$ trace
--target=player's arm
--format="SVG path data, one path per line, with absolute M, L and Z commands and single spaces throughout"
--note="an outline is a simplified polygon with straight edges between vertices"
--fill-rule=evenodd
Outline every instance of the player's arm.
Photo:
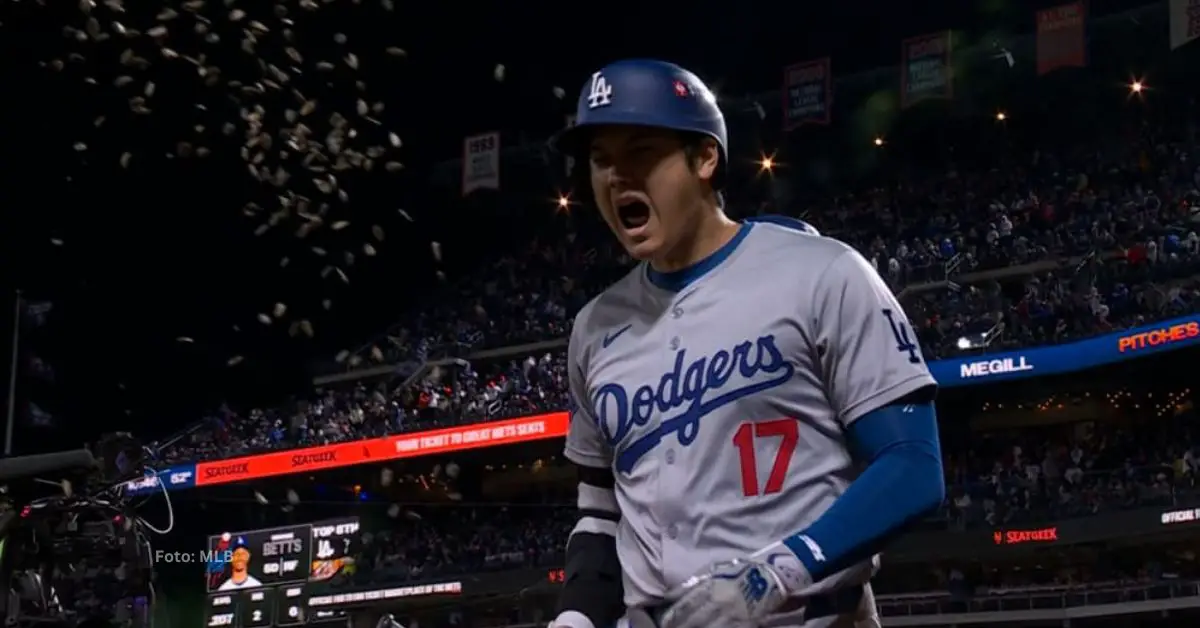
M 781 545 L 797 558 L 804 570 L 797 574 L 781 568 L 781 575 L 795 577 L 800 581 L 784 584 L 794 591 L 876 554 L 909 523 L 941 505 L 945 490 L 934 403 L 936 388 L 901 306 L 868 262 L 858 252 L 847 249 L 822 273 L 812 302 L 817 306 L 813 328 L 818 346 L 827 397 L 846 433 L 851 453 L 866 468 L 830 508 L 808 527 L 782 541 Z M 786 555 L 780 555 L 783 563 L 791 562 Z
M 578 332 L 583 327 L 578 320 L 568 347 L 569 384 L 572 408 L 564 455 L 577 466 L 579 479 L 578 494 L 579 519 L 568 540 L 566 551 L 565 582 L 560 596 L 559 613 L 552 625 L 573 628 L 606 628 L 615 624 L 624 612 L 622 576 L 616 548 L 616 530 L 620 515 L 614 490 L 615 483 L 611 463 L 611 449 L 603 438 L 589 403 L 584 372 L 580 359 L 583 349 Z

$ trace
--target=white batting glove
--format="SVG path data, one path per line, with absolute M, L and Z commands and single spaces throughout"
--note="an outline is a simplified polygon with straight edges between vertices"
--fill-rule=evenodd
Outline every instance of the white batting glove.
M 564 611 L 553 621 L 548 626 L 548 628 L 595 628 L 593 622 L 581 613 L 574 611 Z M 623 617 L 617 621 L 615 628 L 631 628 L 630 622 L 627 618 Z
M 755 559 L 738 559 L 717 563 L 687 581 L 668 594 L 667 598 L 673 601 L 661 615 L 658 622 L 660 628 L 708 628 L 716 626 L 723 628 L 756 628 L 783 605 L 788 595 L 780 575 L 768 564 Z
M 595 628 L 593 622 L 583 614 L 577 611 L 572 611 L 568 610 L 561 613 L 549 624 L 548 628 Z

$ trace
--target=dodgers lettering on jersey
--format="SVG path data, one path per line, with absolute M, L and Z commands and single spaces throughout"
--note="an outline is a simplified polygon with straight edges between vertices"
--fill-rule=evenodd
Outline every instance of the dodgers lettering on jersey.
M 746 556 L 811 524 L 843 493 L 859 472 L 845 443 L 845 428 L 866 413 L 933 383 L 899 304 L 869 263 L 856 252 L 835 240 L 796 232 L 775 224 L 755 224 L 719 265 L 677 293 L 652 285 L 641 265 L 586 306 L 577 317 L 567 352 L 573 409 L 565 455 L 579 465 L 612 469 L 620 515 L 616 543 L 623 571 L 627 606 L 658 605 L 666 592 L 714 562 Z M 801 593 L 813 594 L 868 581 L 872 564 L 866 560 Z
M 653 417 L 686 407 L 685 411 L 663 420 L 641 437 L 621 448 L 616 458 L 615 471 L 629 473 L 640 458 L 658 446 L 664 437 L 675 434 L 680 445 L 689 446 L 696 438 L 702 418 L 722 407 L 749 395 L 757 394 L 786 383 L 794 373 L 794 366 L 786 360 L 776 345 L 774 336 L 766 335 L 752 341 L 741 342 L 729 350 L 722 349 L 709 356 L 701 356 L 685 364 L 687 350 L 679 350 L 676 354 L 673 368 L 659 379 L 656 386 L 647 384 L 637 388 L 631 396 L 621 384 L 611 383 L 601 386 L 595 396 L 594 408 L 599 425 L 609 445 L 616 449 L 626 439 L 632 428 L 646 426 Z M 727 386 L 736 375 L 744 380 L 733 386 Z M 759 373 L 770 375 L 768 379 L 757 381 L 753 379 Z M 706 399 L 706 393 L 719 393 Z

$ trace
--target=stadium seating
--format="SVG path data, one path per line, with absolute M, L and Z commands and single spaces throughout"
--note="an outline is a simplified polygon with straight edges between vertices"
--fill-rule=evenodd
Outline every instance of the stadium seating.
M 1072 167 L 1074 183 L 1064 191 L 1061 180 L 1048 178 L 1043 189 L 1032 172 L 1018 185 L 994 172 L 946 176 L 928 184 L 942 191 L 946 205 L 968 197 L 963 190 L 997 189 L 993 197 L 977 195 L 958 212 L 910 213 L 905 203 L 919 207 L 925 192 L 889 195 L 879 191 L 837 200 L 816 219 L 825 232 L 855 243 L 899 293 L 929 358 L 1060 343 L 1196 311 L 1200 250 L 1184 188 L 1172 187 L 1173 178 L 1159 177 L 1162 189 L 1147 189 L 1118 174 L 1142 166 L 1101 161 L 1094 168 Z M 555 250 L 540 248 L 507 259 L 464 281 L 437 307 L 417 313 L 409 332 L 393 333 L 389 359 L 419 353 L 423 362 L 438 356 L 469 356 L 483 348 L 511 345 L 517 349 L 492 351 L 489 358 L 442 360 L 403 387 L 357 381 L 324 387 L 317 397 L 296 406 L 238 412 L 226 407 L 180 438 L 165 454 L 172 463 L 350 440 L 461 423 L 498 419 L 566 408 L 565 342 L 572 314 L 588 297 L 628 267 L 610 246 L 599 245 L 580 255 L 565 245 Z M 894 233 L 897 221 L 906 223 L 900 232 L 919 236 L 886 238 L 879 224 Z M 962 478 L 951 477 L 955 494 L 969 495 Z M 986 338 L 986 346 L 960 342 L 973 335 Z M 520 352 L 519 346 L 539 342 L 536 352 Z M 1015 196 L 1012 189 L 1034 189 Z

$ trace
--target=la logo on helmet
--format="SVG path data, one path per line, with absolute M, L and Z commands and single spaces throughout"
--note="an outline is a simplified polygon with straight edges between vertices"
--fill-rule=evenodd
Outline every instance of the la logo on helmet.
M 589 109 L 595 109 L 601 107 L 610 105 L 613 88 L 609 85 L 601 72 L 597 72 L 592 75 L 588 97 Z

